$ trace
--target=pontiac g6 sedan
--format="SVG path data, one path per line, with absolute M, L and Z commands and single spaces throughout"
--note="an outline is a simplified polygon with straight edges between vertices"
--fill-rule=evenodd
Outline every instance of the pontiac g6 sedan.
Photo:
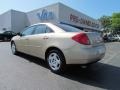
M 12 54 L 18 54 L 16 53 L 21 52 L 38 57 L 44 59 L 42 60 L 46 60 L 50 68 L 54 73 L 58 73 L 62 72 L 67 64 L 87 64 L 99 61 L 100 60 L 104 57 L 106 49 L 104 44 L 102 38 L 99 33 L 95 32 L 85 32 L 81 30 L 71 26 L 62 24 L 43 23 L 42 23 L 39 23 L 26 28 L 18 35 L 12 38 L 11 43 Z

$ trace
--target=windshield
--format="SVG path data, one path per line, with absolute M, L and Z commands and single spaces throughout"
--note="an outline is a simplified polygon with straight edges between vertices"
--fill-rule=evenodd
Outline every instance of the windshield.
M 78 32 L 83 31 L 79 29 L 69 25 L 62 24 L 58 24 L 56 25 L 65 31 L 68 32 Z

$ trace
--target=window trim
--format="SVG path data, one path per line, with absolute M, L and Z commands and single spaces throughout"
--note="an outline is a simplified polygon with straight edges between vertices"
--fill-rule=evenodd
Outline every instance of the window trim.
M 45 33 L 54 33 L 54 30 L 51 29 L 53 28 L 51 28 L 47 25 L 46 24 L 46 29 Z M 52 31 L 53 32 L 47 32 L 47 28 Z
M 37 24 L 39 25 L 35 25 L 27 27 L 25 29 L 24 28 L 22 32 L 20 32 L 20 33 L 22 37 L 26 36 L 30 36 L 28 35 L 23 35 L 23 31 L 24 32 L 29 29 L 33 27 L 33 30 L 31 34 L 29 35 L 36 35 L 41 34 L 54 33 L 54 29 L 53 31 L 52 28 L 45 24 Z M 44 33 L 40 33 L 36 34 L 35 32 L 37 27 L 42 25 L 45 26 L 45 32 Z M 51 30 L 53 32 L 47 32 L 47 29 Z
M 50 33 L 54 33 L 54 32 L 49 26 L 45 24 L 38 24 L 37 26 L 36 24 L 34 30 L 33 35 L 44 34 Z M 45 32 L 44 33 L 40 33 L 36 34 L 35 32 L 37 27 L 39 26 L 43 26 L 42 25 L 45 27 Z M 53 32 L 47 32 L 47 28 L 52 31 Z
M 46 28 L 46 25 L 44 24 L 39 24 L 37 25 L 33 25 L 35 26 L 34 30 L 33 35 L 44 34 L 46 33 L 46 31 L 45 29 L 45 33 L 40 33 L 36 34 L 35 32 L 37 27 L 41 25 L 45 26 Z

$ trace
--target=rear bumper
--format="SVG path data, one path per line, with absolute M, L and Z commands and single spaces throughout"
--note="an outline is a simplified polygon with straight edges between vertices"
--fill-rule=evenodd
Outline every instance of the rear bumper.
M 95 46 L 82 47 L 78 45 L 76 46 L 74 46 L 68 49 L 63 51 L 66 59 L 66 64 L 86 64 L 94 62 L 101 60 L 104 56 L 106 51 L 105 45 Z

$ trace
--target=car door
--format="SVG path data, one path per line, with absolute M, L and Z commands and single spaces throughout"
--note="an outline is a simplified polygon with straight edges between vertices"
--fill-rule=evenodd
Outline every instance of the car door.
M 33 33 L 32 37 L 29 38 L 29 46 L 30 54 L 34 56 L 40 57 L 43 58 L 41 56 L 43 52 L 42 49 L 43 46 L 45 42 L 44 39 L 45 38 L 46 26 L 43 24 L 39 24 L 41 25 L 37 25 L 35 26 L 34 35 Z
M 22 32 L 21 31 L 21 36 L 20 37 L 16 42 L 17 47 L 19 51 L 29 54 L 30 54 L 29 51 L 30 53 L 29 46 L 30 46 L 29 43 L 29 39 L 32 35 L 34 31 L 35 26 L 34 28 L 34 26 L 31 26 L 27 28 Z

